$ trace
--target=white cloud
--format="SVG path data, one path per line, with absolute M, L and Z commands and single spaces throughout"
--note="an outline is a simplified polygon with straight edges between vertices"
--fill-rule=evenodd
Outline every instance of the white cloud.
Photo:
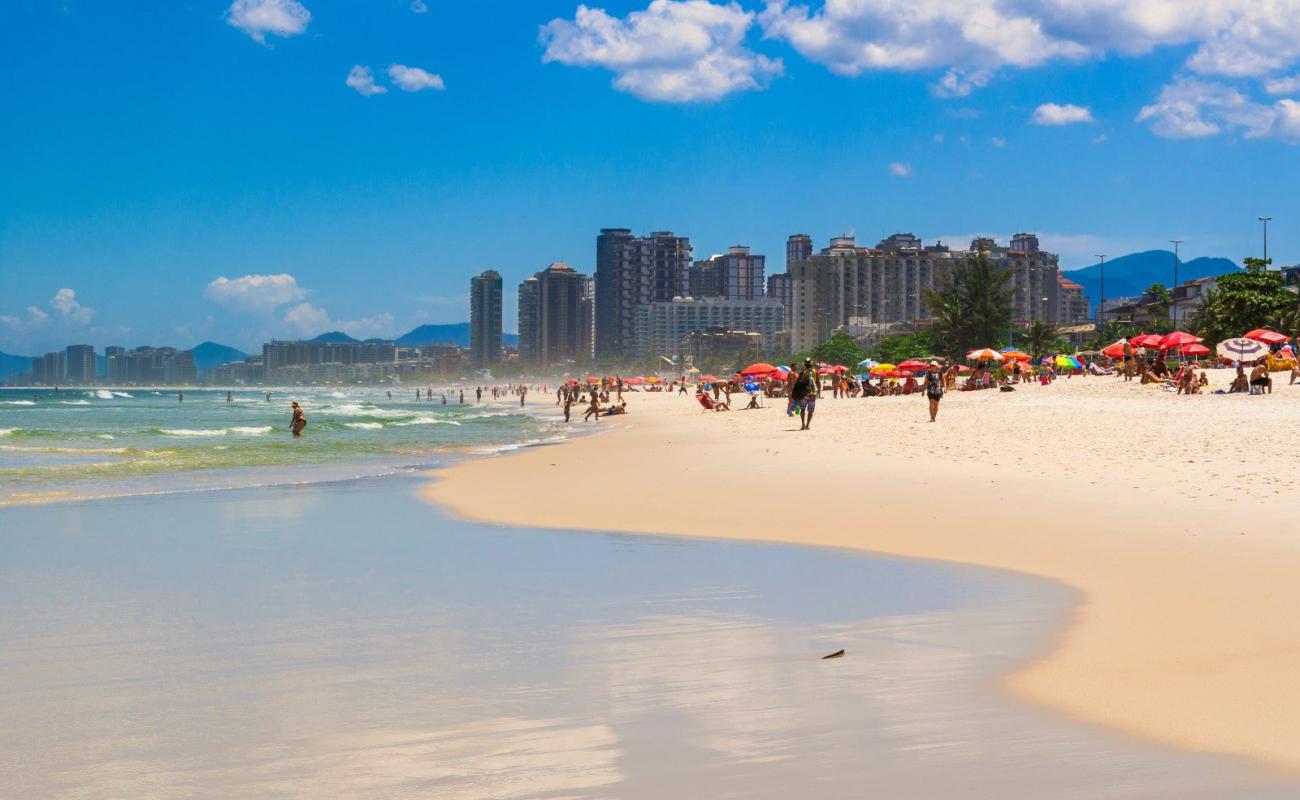
M 350 70 L 345 81 L 345 85 L 353 89 L 363 96 L 369 96 L 386 93 L 386 88 L 375 84 L 372 68 L 360 65 L 354 65 Z
M 80 324 L 87 324 L 96 313 L 94 309 L 82 305 L 77 301 L 75 291 L 69 288 L 60 288 L 49 302 L 50 307 L 56 310 L 65 321 Z M 43 312 L 29 306 L 29 314 L 36 312 L 33 316 L 39 316 L 44 317 Z
M 355 320 L 333 320 L 324 308 L 308 303 L 302 303 L 287 309 L 282 321 L 294 334 L 311 337 L 332 330 L 339 330 L 357 338 L 392 338 L 396 333 L 394 317 L 388 313 L 382 313 L 372 317 Z
M 265 43 L 265 35 L 272 34 L 287 37 L 304 33 L 312 15 L 303 5 L 295 0 L 235 0 L 228 9 L 225 16 L 227 23 L 243 31 L 259 43 Z
M 428 7 L 424 0 L 411 0 L 410 9 L 413 13 L 419 14 L 423 14 L 428 11 Z
M 995 148 L 1000 149 L 1004 149 L 1007 143 L 1005 138 L 996 136 L 991 138 L 991 143 Z
M 1033 124 L 1043 126 L 1059 126 L 1092 122 L 1093 118 L 1089 108 L 1072 104 L 1045 103 L 1038 106 L 1033 113 L 1031 120 Z
M 1091 140 L 1093 144 L 1102 144 L 1108 141 L 1109 138 L 1107 134 L 1101 133 L 1095 137 Z
M 17 332 L 22 332 L 42 327 L 48 323 L 50 317 L 47 313 L 35 306 L 28 306 L 26 310 L 27 314 L 26 318 L 14 315 L 0 315 L 0 324 Z
M 1274 110 L 1251 100 L 1236 89 L 1225 85 L 1182 76 L 1163 88 L 1155 103 L 1143 107 L 1136 118 L 1136 122 L 1146 122 L 1157 135 L 1168 138 L 1197 138 L 1217 134 L 1225 130 L 1241 130 L 1250 138 L 1266 136 L 1270 133 L 1277 115 Z
M 573 20 L 555 19 L 543 26 L 539 38 L 546 48 L 542 61 L 582 67 L 602 67 L 615 73 L 614 87 L 644 100 L 668 102 L 715 101 L 733 92 L 764 88 L 770 79 L 783 73 L 782 61 L 757 54 L 744 46 L 745 35 L 756 17 L 733 2 L 725 5 L 702 0 L 655 0 L 643 11 L 632 12 L 625 18 L 613 17 L 601 9 L 579 5 Z
M 236 309 L 267 312 L 279 306 L 305 298 L 308 292 L 298 284 L 294 276 L 287 273 L 275 274 L 251 274 L 232 279 L 222 276 L 209 283 L 203 293 L 204 297 L 222 305 Z
M 948 98 L 969 96 L 974 89 L 986 86 L 993 77 L 993 70 L 983 69 L 968 70 L 956 68 L 950 68 L 931 88 L 932 93 L 939 97 Z
M 889 165 L 888 170 L 890 174 L 896 177 L 909 177 L 912 173 L 910 165 L 900 162 L 894 162 Z
M 387 71 L 393 83 L 406 92 L 418 92 L 428 89 L 441 90 L 445 88 L 443 80 L 440 75 L 430 73 L 422 69 L 393 63 Z
M 1263 88 L 1266 93 L 1274 95 L 1291 94 L 1300 92 L 1300 75 L 1289 75 L 1268 79 L 1263 82 Z

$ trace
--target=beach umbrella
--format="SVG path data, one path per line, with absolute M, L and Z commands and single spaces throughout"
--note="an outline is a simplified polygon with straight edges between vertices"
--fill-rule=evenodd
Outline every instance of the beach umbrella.
M 1101 353 L 1112 359 L 1118 359 L 1124 357 L 1124 348 L 1126 344 L 1130 344 L 1127 339 L 1121 339 L 1102 349 Z
M 1160 346 L 1162 349 L 1203 342 L 1202 338 L 1186 332 L 1180 331 L 1174 331 L 1160 338 Z
M 1152 349 L 1160 349 L 1162 346 L 1161 342 L 1163 338 L 1160 334 L 1142 334 L 1131 339 L 1130 343 L 1136 347 Z
M 1268 346 L 1260 342 L 1242 337 L 1229 339 L 1218 343 L 1216 350 L 1222 356 L 1231 360 L 1246 361 L 1257 359 L 1267 354 L 1269 350 Z
M 984 349 L 973 350 L 967 353 L 966 359 L 970 360 L 989 360 L 1000 361 L 1005 358 L 1002 354 L 989 348 L 982 348 Z
M 1181 355 L 1197 356 L 1208 356 L 1211 352 L 1209 348 L 1199 343 L 1190 343 L 1182 346 L 1177 350 Z
M 1030 361 L 1032 357 L 1024 352 L 1012 349 L 1012 350 L 1003 351 L 1003 356 L 1008 360 L 1026 362 Z
M 1081 365 L 1072 357 L 1064 355 L 1057 355 L 1055 359 L 1055 365 L 1058 367 L 1068 369 L 1080 369 Z
M 898 365 L 899 369 L 924 372 L 929 370 L 929 365 L 925 362 L 918 359 L 908 359 Z
M 897 365 L 888 363 L 879 363 L 869 371 L 873 375 L 881 375 L 886 374 L 898 368 Z
M 715 376 L 710 374 L 708 375 L 699 376 L 698 380 L 702 382 L 715 382 L 719 379 Z
M 1289 337 L 1279 332 L 1266 329 L 1255 329 L 1243 335 L 1246 338 L 1272 345 L 1287 342 Z
M 700 371 L 698 368 L 692 367 L 685 371 L 688 373 L 699 373 Z
M 776 367 L 770 364 L 763 362 L 757 362 L 746 367 L 739 373 L 743 376 L 750 376 L 767 375 L 778 370 Z

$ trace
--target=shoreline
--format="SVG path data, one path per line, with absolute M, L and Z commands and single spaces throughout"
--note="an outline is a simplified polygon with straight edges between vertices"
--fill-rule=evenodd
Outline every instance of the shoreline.
M 992 568 L 1056 581 L 1074 590 L 1080 601 L 1042 658 L 1014 668 L 1000 682 L 1014 697 L 1085 722 L 1181 749 L 1242 757 L 1288 771 L 1300 768 L 1300 635 L 1288 630 L 1300 607 L 1291 587 L 1300 564 L 1300 545 L 1286 536 L 1300 509 L 1281 475 L 1289 466 L 1284 448 L 1271 448 L 1261 460 L 1258 429 L 1285 408 L 1300 409 L 1300 394 L 1278 393 L 1268 398 L 1178 397 L 1107 379 L 1080 379 L 1003 395 L 984 391 L 946 399 L 937 426 L 924 422 L 924 404 L 915 398 L 825 400 L 809 433 L 793 432 L 780 409 L 702 415 L 693 400 L 663 393 L 632 396 L 632 412 L 603 436 L 574 436 L 558 445 L 463 461 L 434 471 L 421 496 L 466 519 L 514 526 L 746 540 L 834 548 Z M 1183 443 L 1188 418 L 1214 429 Z M 1122 414 L 1121 437 L 1108 433 L 1115 413 Z M 1175 403 L 1194 409 L 1195 417 L 1180 418 Z M 500 486 L 509 486 L 510 503 L 502 503 Z M 1236 492 L 1227 477 L 1252 491 Z

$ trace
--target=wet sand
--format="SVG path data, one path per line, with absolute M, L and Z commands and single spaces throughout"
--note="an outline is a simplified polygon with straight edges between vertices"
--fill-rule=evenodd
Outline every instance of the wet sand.
M 872 794 L 914 798 L 1144 798 L 1293 797 L 1299 788 L 1226 759 L 1186 755 L 1107 734 L 1007 700 L 997 691 L 997 676 L 1042 652 L 1076 599 L 1055 584 L 979 569 L 773 545 L 502 528 L 455 521 L 415 499 L 419 477 L 399 477 L 304 486 L 119 499 L 0 510 L 0 632 L 7 644 L 0 654 L 0 794 L 18 797 L 496 798 L 839 797 Z M 823 662 L 818 656 L 843 646 L 846 658 Z
M 1016 391 L 949 394 L 937 424 L 928 424 L 924 400 L 917 397 L 821 401 L 812 431 L 805 433 L 777 407 L 723 414 L 703 413 L 692 398 L 660 394 L 632 395 L 632 414 L 595 437 L 498 459 L 463 463 L 440 473 L 424 496 L 472 519 L 564 529 L 603 529 L 817 545 L 993 567 L 1055 580 L 1078 592 L 1080 601 L 1044 656 L 1010 669 L 1002 684 L 1018 698 L 1081 720 L 1179 748 L 1247 757 L 1294 773 L 1300 766 L 1300 598 L 1294 587 L 1300 568 L 1300 496 L 1292 489 L 1295 461 L 1288 421 L 1300 415 L 1300 389 L 1279 385 L 1271 397 L 1213 396 L 1179 397 L 1134 383 L 1090 377 Z

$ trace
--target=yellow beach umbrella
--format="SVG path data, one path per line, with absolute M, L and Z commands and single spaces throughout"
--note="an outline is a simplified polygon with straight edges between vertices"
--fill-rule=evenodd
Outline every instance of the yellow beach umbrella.
M 892 372 L 898 369 L 897 365 L 888 363 L 881 363 L 869 370 L 871 375 L 880 375 Z

